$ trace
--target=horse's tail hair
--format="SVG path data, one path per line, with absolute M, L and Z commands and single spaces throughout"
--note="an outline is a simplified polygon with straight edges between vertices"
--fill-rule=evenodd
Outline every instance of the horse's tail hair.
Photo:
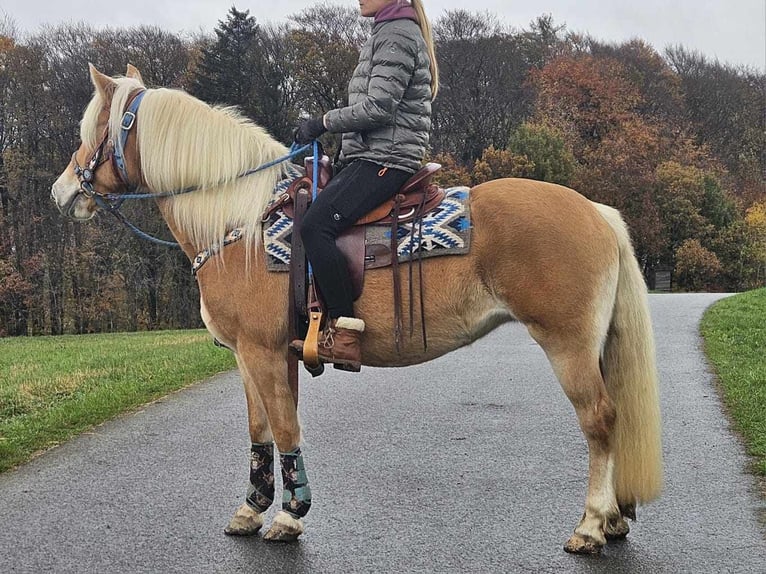
M 652 500 L 659 496 L 663 485 L 662 465 L 661 424 L 654 340 L 645 283 L 637 261 L 625 223 L 617 210 L 607 206 L 596 204 L 597 209 L 613 229 L 619 246 L 619 269 L 617 290 L 611 322 L 602 354 L 602 369 L 607 391 L 616 406 L 616 418 L 613 438 L 615 494 L 620 505 L 626 507 Z

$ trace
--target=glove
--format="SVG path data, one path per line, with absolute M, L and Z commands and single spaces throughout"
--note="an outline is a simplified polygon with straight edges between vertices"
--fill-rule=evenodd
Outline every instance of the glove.
M 304 121 L 294 132 L 294 141 L 302 146 L 309 143 L 316 139 L 327 131 L 324 125 L 322 116 Z

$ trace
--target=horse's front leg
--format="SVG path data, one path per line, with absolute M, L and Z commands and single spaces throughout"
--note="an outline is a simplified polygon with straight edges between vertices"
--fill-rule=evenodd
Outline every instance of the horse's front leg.
M 237 359 L 244 386 L 247 403 L 249 432 L 251 440 L 249 484 L 245 503 L 240 506 L 224 532 L 229 535 L 246 536 L 256 534 L 264 524 L 264 514 L 273 503 L 274 495 L 274 449 L 273 438 L 264 407 L 253 379 L 237 354 Z
M 272 436 L 278 451 L 283 485 L 282 508 L 276 515 L 270 529 L 264 536 L 265 540 L 284 541 L 294 541 L 303 531 L 302 519 L 308 512 L 311 505 L 311 493 L 300 447 L 301 432 L 296 406 L 287 382 L 286 343 L 280 351 L 253 344 L 239 344 L 238 349 L 238 360 L 243 376 L 254 388 L 255 394 L 260 400 L 256 414 L 268 421 L 268 436 Z M 254 455 L 251 460 L 258 460 L 251 464 L 251 486 L 246 504 L 255 513 L 262 514 L 262 508 L 273 496 L 273 458 L 269 459 L 271 446 L 262 441 L 267 435 L 252 432 L 263 428 L 251 415 L 250 424 Z M 271 489 L 262 493 L 259 489 L 264 485 L 270 485 Z M 249 413 L 254 412 L 248 397 Z M 245 509 L 244 514 L 252 514 Z

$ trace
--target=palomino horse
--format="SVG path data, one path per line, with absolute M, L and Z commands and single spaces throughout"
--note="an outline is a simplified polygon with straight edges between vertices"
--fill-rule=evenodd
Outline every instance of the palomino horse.
M 562 387 L 574 407 L 589 448 L 589 476 L 584 514 L 564 549 L 580 553 L 597 553 L 609 538 L 625 537 L 636 505 L 657 498 L 662 487 L 660 421 L 654 348 L 645 287 L 625 225 L 616 210 L 593 202 L 563 186 L 520 179 L 501 179 L 476 186 L 469 193 L 473 227 L 469 254 L 425 259 L 424 275 L 439 278 L 439 289 L 427 289 L 423 305 L 428 326 L 428 347 L 425 351 L 419 338 L 405 339 L 395 351 L 390 270 L 368 271 L 364 293 L 356 304 L 357 315 L 367 323 L 362 339 L 364 365 L 401 366 L 424 362 L 471 343 L 505 321 L 519 320 L 545 352 Z M 124 193 L 139 185 L 156 194 L 199 186 L 200 192 L 156 199 L 171 231 L 190 259 L 207 247 L 219 245 L 229 229 L 243 228 L 246 238 L 225 248 L 198 273 L 202 317 L 211 334 L 235 352 L 244 385 L 253 447 L 247 502 L 236 511 L 226 533 L 253 534 L 263 526 L 263 515 L 274 497 L 274 442 L 280 457 L 286 494 L 265 539 L 294 541 L 302 532 L 311 497 L 299 447 L 301 431 L 294 400 L 287 383 L 287 274 L 268 272 L 260 252 L 261 216 L 285 170 L 281 163 L 245 178 L 236 175 L 285 155 L 286 148 L 231 109 L 212 108 L 179 90 L 145 89 L 138 70 L 129 65 L 127 77 L 110 78 L 90 67 L 95 93 L 81 121 L 81 145 L 51 191 L 61 212 L 77 220 L 89 220 L 98 208 L 98 195 Z M 122 129 L 136 121 L 124 144 L 125 175 L 120 179 L 117 169 L 100 168 L 108 159 Z M 141 90 L 144 96 L 134 117 L 125 113 L 127 108 Z

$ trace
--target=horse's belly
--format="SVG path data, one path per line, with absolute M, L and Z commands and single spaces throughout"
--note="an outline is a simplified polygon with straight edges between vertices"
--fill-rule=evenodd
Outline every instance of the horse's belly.
M 376 333 L 370 333 L 364 342 L 362 357 L 365 365 L 380 367 L 406 366 L 425 362 L 431 360 L 474 342 L 499 326 L 515 319 L 507 308 L 494 300 L 492 304 L 480 309 L 467 310 L 463 314 L 450 317 L 444 316 L 426 321 L 426 333 L 427 347 L 424 347 L 421 331 L 417 325 L 411 337 L 409 328 L 405 325 L 399 352 L 396 351 L 393 339 L 389 337 L 381 337 Z

